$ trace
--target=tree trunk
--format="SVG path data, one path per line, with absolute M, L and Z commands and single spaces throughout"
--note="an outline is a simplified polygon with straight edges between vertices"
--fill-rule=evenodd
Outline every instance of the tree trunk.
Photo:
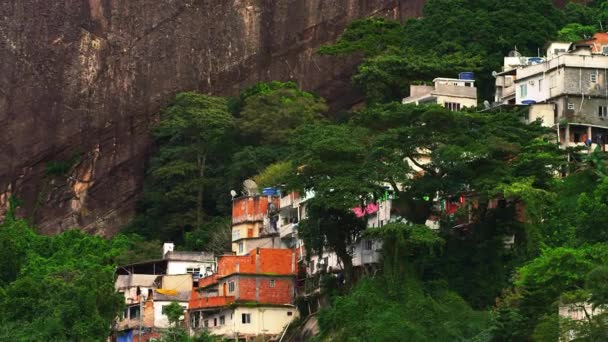
M 352 256 L 349 254 L 345 247 L 336 248 L 335 251 L 337 256 L 343 264 L 344 270 L 344 274 L 346 286 L 350 286 L 353 281 L 353 267 Z
M 203 208 L 203 186 L 204 174 L 206 163 L 206 154 L 201 155 L 200 152 L 197 156 L 197 161 L 199 173 L 198 192 L 197 196 L 196 223 L 197 227 L 195 228 L 200 228 L 202 224 Z

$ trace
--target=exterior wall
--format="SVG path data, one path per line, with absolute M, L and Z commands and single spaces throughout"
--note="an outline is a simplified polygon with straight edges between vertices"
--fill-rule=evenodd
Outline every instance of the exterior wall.
M 608 70 L 604 68 L 608 67 L 608 56 L 594 56 L 589 58 L 593 58 L 602 59 L 604 62 L 603 68 L 586 68 L 566 67 L 564 71 L 565 73 L 565 87 L 564 92 L 568 94 L 582 94 L 586 95 L 606 97 L 606 79 L 608 74 Z M 595 73 L 597 81 L 594 83 L 591 82 L 591 75 Z
M 226 275 L 234 273 L 269 273 L 283 275 L 288 275 L 295 274 L 295 255 L 292 249 L 271 249 L 261 248 L 258 250 L 254 250 L 247 256 L 223 256 L 218 259 L 218 275 Z
M 420 85 L 410 85 L 410 97 L 416 97 L 428 95 L 435 89 L 434 86 Z
M 246 255 L 258 248 L 272 248 L 277 249 L 286 247 L 286 245 L 282 243 L 280 237 L 275 235 L 276 236 L 269 236 L 264 238 L 248 239 L 243 239 L 236 241 L 232 243 L 232 250 L 235 254 L 239 256 Z M 239 244 L 242 244 L 243 248 L 241 253 L 239 248 Z
M 246 222 L 234 225 L 232 228 L 232 241 L 244 238 L 248 238 L 259 237 L 261 232 L 263 231 L 263 220 L 253 222 Z
M 296 307 L 260 307 L 250 308 L 238 307 L 234 309 L 226 309 L 210 313 L 203 312 L 199 322 L 200 328 L 193 331 L 199 331 L 204 328 L 205 320 L 208 324 L 208 331 L 215 335 L 219 335 L 229 339 L 248 336 L 267 335 L 280 335 L 289 322 L 298 317 L 298 313 Z M 248 314 L 250 318 L 250 323 L 243 323 L 242 314 Z M 224 316 L 224 324 L 220 324 L 220 317 Z M 217 323 L 214 327 L 214 322 Z
M 528 117 L 528 122 L 533 122 L 538 119 L 542 120 L 542 125 L 546 127 L 552 127 L 555 123 L 555 104 L 549 103 L 545 104 L 537 104 L 530 106 L 529 116 Z
M 567 108 L 568 103 L 574 105 L 574 110 L 563 109 L 559 118 L 566 118 L 568 122 L 577 123 L 581 123 L 605 127 L 608 127 L 608 118 L 598 116 L 599 106 L 608 106 L 608 99 L 593 98 L 574 96 L 569 96 L 561 98 L 562 108 Z
M 205 271 L 207 267 L 210 267 L 212 271 L 214 268 L 214 261 L 201 262 L 203 261 L 179 261 L 169 260 L 167 267 L 167 275 L 172 275 L 187 274 L 187 268 L 200 268 L 201 272 Z
M 169 305 L 172 303 L 169 301 L 154 301 L 154 326 L 157 328 L 167 328 L 171 326 L 166 315 L 162 313 L 162 307 Z M 188 302 L 180 302 L 180 303 L 186 312 L 188 306 Z M 181 319 L 185 318 L 182 315 Z
M 262 221 L 265 214 L 267 213 L 269 201 L 275 204 L 276 208 L 279 208 L 279 197 L 257 196 L 247 196 L 234 199 L 232 209 L 232 223 L 237 224 L 245 222 Z
M 444 106 L 446 102 L 460 103 L 462 107 L 476 107 L 477 105 L 477 101 L 475 97 L 475 99 L 463 97 L 450 96 L 442 95 L 438 95 L 437 98 L 437 104 Z M 458 88 L 462 88 L 464 87 L 460 87 Z
M 162 289 L 175 290 L 179 292 L 189 291 L 192 289 L 193 279 L 191 274 L 183 274 L 181 275 L 169 275 L 163 276 L 162 281 Z
M 229 296 L 235 296 L 235 300 L 240 301 L 253 301 L 266 304 L 289 304 L 293 303 L 294 291 L 294 283 L 295 281 L 293 277 L 277 277 L 255 276 L 236 275 L 225 279 L 221 281 L 220 288 L 224 288 L 228 289 L 226 295 Z M 229 291 L 229 285 L 232 281 L 235 285 L 235 290 L 232 292 Z M 274 287 L 270 286 L 272 281 L 274 281 Z
M 293 320 L 297 315 L 297 310 L 293 307 L 284 308 L 272 307 L 268 307 L 248 308 L 240 307 L 235 310 L 233 322 L 234 322 L 235 329 L 239 334 L 246 335 L 260 335 L 264 334 L 269 335 L 277 335 L 282 333 L 287 324 Z M 242 322 L 242 314 L 249 314 L 251 318 L 250 323 L 244 324 Z M 291 311 L 291 316 L 287 315 Z

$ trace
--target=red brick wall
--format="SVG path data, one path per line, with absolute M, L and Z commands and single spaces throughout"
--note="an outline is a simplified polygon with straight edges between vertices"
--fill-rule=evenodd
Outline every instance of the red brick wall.
M 237 297 L 239 301 L 256 301 L 256 284 L 255 277 L 239 277 L 238 284 L 238 293 Z
M 290 249 L 260 249 L 260 273 L 285 274 L 294 274 L 295 272 L 293 265 L 293 262 L 295 257 L 294 252 Z
M 293 303 L 293 279 L 278 278 L 270 277 L 259 277 L 259 303 L 284 304 L 289 304 Z M 275 281 L 274 287 L 270 287 L 270 283 L 271 279 Z
M 259 273 L 287 275 L 295 273 L 294 266 L 295 255 L 293 250 L 289 249 L 259 249 Z M 256 265 L 257 255 L 257 250 L 252 250 L 248 256 L 223 256 L 218 259 L 218 274 L 222 276 L 228 275 L 237 272 L 237 263 L 239 266 L 238 273 L 258 273 L 258 269 Z
M 240 276 L 238 282 L 238 301 L 257 301 L 261 303 L 272 304 L 289 304 L 293 303 L 293 279 L 276 277 L 254 276 Z M 259 287 L 259 298 L 256 298 L 256 278 L 258 279 Z M 270 287 L 271 279 L 275 282 L 274 287 Z
M 239 273 L 255 273 L 256 269 L 255 264 L 255 255 L 250 255 L 248 256 L 223 256 L 219 258 L 218 263 L 218 275 L 228 275 L 237 272 L 236 265 L 239 264 Z
M 234 200 L 232 207 L 232 222 L 235 224 L 247 221 L 255 221 L 262 220 L 267 211 L 268 205 L 268 196 L 257 196 L 255 197 L 242 197 Z M 274 202 L 277 208 L 279 207 L 280 201 L 279 197 L 272 197 L 270 201 Z

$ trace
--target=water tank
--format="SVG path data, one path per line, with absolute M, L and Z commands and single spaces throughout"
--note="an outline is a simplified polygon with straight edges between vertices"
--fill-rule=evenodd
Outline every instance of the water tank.
M 536 101 L 534 100 L 524 100 L 520 102 L 524 105 L 531 105 L 536 103 Z
M 464 80 L 474 80 L 474 73 L 472 72 L 460 72 L 459 75 L 459 79 Z
M 533 65 L 536 64 L 542 63 L 543 59 L 540 57 L 532 57 L 528 58 L 528 63 Z
M 266 187 L 268 188 L 263 188 L 262 195 L 265 196 L 278 196 L 279 194 L 279 193 L 278 189 L 270 187 Z

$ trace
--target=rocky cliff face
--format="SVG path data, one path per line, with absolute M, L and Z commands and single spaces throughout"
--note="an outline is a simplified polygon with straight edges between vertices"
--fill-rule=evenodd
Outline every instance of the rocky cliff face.
M 348 78 L 356 60 L 321 57 L 314 54 L 316 47 L 335 39 L 352 19 L 373 15 L 381 15 L 398 19 L 419 14 L 424 1 L 418 0 L 125 0 L 19 0 L 0 3 L 0 160 L 0 217 L 5 211 L 11 194 L 22 201 L 20 215 L 32 218 L 44 233 L 53 233 L 77 226 L 93 233 L 112 235 L 131 217 L 141 185 L 151 141 L 148 132 L 157 112 L 176 92 L 190 90 L 226 95 L 261 80 L 296 80 L 306 89 L 315 91 L 337 103 L 352 101 Z

